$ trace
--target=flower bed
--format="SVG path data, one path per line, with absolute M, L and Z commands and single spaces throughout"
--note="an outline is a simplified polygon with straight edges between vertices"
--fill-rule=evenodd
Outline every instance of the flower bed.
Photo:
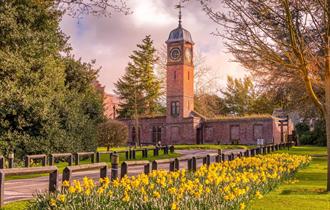
M 96 185 L 93 180 L 86 178 L 81 182 L 75 181 L 72 183 L 63 182 L 63 189 L 59 192 L 48 195 L 38 195 L 34 202 L 30 205 L 30 209 L 245 209 L 251 199 L 261 198 L 263 194 L 268 192 L 281 182 L 291 179 L 297 170 L 307 165 L 310 161 L 310 157 L 284 154 L 271 154 L 273 155 L 260 156 L 237 159 L 229 162 L 217 163 L 212 164 L 208 167 L 204 165 L 194 173 L 183 170 L 176 172 L 169 172 L 162 170 L 154 171 L 148 175 L 142 174 L 136 177 L 128 177 L 110 182 L 108 178 L 100 180 L 100 183 Z

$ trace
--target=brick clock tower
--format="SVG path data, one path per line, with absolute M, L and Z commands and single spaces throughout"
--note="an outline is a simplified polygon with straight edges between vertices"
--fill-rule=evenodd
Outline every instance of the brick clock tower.
M 180 122 L 183 118 L 187 118 L 194 109 L 194 92 L 193 88 L 194 80 L 193 52 L 193 47 L 194 43 L 192 40 L 190 32 L 183 28 L 181 22 L 181 5 L 179 5 L 180 10 L 179 17 L 179 23 L 178 27 L 171 32 L 167 41 L 166 40 L 167 48 L 167 115 L 167 122 L 170 123 Z

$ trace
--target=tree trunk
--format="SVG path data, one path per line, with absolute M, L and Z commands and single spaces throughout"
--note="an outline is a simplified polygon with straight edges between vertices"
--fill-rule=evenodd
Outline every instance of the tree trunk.
M 325 50 L 325 103 L 324 107 L 325 111 L 324 115 L 326 124 L 327 147 L 327 159 L 328 163 L 327 170 L 327 191 L 330 192 L 330 0 L 327 0 L 325 4 L 325 8 L 324 17 L 326 24 L 326 28 L 325 39 L 326 43 Z
M 110 151 L 110 146 L 107 146 L 107 151 Z
M 325 84 L 325 88 L 326 102 L 325 106 L 326 110 L 324 115 L 326 123 L 326 127 L 327 145 L 328 165 L 328 167 L 327 172 L 328 170 L 327 177 L 327 191 L 330 192 L 330 77 L 329 75 L 326 79 Z

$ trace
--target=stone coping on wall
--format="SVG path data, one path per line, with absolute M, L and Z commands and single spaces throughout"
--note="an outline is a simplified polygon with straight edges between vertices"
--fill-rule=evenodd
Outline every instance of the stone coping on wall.
M 211 122 L 228 121 L 241 121 L 262 120 L 271 120 L 276 119 L 276 118 L 270 115 L 259 115 L 261 116 L 256 115 L 252 115 L 250 116 L 225 116 L 217 118 L 210 118 L 205 120 L 205 122 Z

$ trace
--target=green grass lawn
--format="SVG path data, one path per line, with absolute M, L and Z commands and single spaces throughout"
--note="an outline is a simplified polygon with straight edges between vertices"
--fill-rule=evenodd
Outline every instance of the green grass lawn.
M 0 209 L 3 210 L 22 210 L 26 209 L 27 205 L 28 207 L 29 201 L 16 201 L 18 202 L 13 202 L 6 205 L 2 208 Z
M 327 165 L 326 148 L 322 147 L 302 146 L 304 147 L 293 147 L 290 151 L 284 150 L 279 152 L 286 152 L 291 154 L 304 155 L 311 155 L 313 158 L 311 163 L 308 167 L 301 170 L 296 174 L 295 178 L 299 181 L 294 184 L 283 184 L 265 196 L 260 200 L 253 201 L 250 209 L 257 210 L 330 210 L 330 193 L 326 193 L 326 179 Z

